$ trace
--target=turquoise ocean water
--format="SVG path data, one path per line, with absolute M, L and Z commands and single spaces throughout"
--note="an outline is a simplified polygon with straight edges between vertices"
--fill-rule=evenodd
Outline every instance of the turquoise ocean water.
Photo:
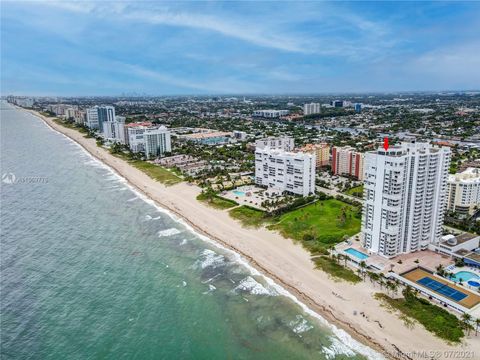
M 300 304 L 284 290 L 254 271 L 237 255 L 198 235 L 182 222 L 153 204 L 131 189 L 125 181 L 64 136 L 48 128 L 40 119 L 1 103 L 1 167 L 2 171 L 1 204 L 1 359 L 349 359 L 380 358 L 378 354 L 358 343 L 342 331 L 334 328 Z

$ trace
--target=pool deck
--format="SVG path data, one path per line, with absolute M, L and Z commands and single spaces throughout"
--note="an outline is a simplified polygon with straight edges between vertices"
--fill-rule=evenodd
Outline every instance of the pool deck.
M 471 309 L 480 304 L 480 296 L 462 287 L 454 285 L 454 284 L 438 276 L 436 276 L 420 268 L 416 268 L 408 272 L 400 275 L 409 281 L 416 283 L 416 286 L 424 288 L 428 290 L 433 291 L 433 290 L 427 288 L 422 285 L 417 283 L 417 281 L 427 276 L 460 292 L 468 296 L 463 299 L 456 302 L 466 308 Z M 442 294 L 438 293 L 440 296 L 444 296 Z M 455 300 L 450 299 L 451 302 Z
M 347 248 L 352 248 L 369 256 L 370 258 L 363 260 L 369 265 L 385 273 L 386 274 L 393 265 L 393 272 L 400 274 L 418 266 L 425 268 L 430 271 L 435 272 L 436 267 L 441 264 L 444 267 L 454 264 L 453 260 L 448 256 L 429 250 L 415 252 L 407 254 L 403 254 L 391 259 L 388 259 L 373 253 L 362 247 L 362 242 L 354 240 L 356 236 L 360 237 L 360 233 L 350 238 L 350 244 L 343 242 L 336 246 L 336 251 L 343 254 Z

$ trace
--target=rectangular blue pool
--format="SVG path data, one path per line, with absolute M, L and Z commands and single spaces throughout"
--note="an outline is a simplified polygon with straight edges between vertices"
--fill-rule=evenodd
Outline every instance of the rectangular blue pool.
M 344 250 L 347 253 L 361 260 L 365 260 L 365 259 L 369 258 L 369 255 L 365 254 L 364 253 L 357 250 L 353 248 L 348 248 Z
M 417 281 L 420 284 L 431 290 L 436 292 L 446 297 L 458 302 L 464 299 L 468 295 L 455 289 L 445 284 L 435 280 L 427 276 Z

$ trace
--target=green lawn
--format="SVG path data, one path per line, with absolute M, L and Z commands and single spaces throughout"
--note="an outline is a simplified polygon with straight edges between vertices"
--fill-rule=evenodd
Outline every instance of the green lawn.
M 417 321 L 425 327 L 429 331 L 433 333 L 438 337 L 453 343 L 459 343 L 464 336 L 464 332 L 462 327 L 462 323 L 457 317 L 446 310 L 429 302 L 425 299 L 414 297 L 412 297 L 408 300 L 402 298 L 398 299 L 394 299 L 382 293 L 377 293 L 374 297 L 392 309 L 398 310 L 406 317 Z
M 145 161 L 138 160 L 129 161 L 130 164 L 145 173 L 153 179 L 158 181 L 162 183 L 167 186 L 170 186 L 182 182 L 182 179 L 166 169 L 162 167 Z
M 270 229 L 279 231 L 283 236 L 291 238 L 298 241 L 302 241 L 305 246 L 313 252 L 325 250 L 343 240 L 344 236 L 352 236 L 360 231 L 361 219 L 360 210 L 351 205 L 345 203 L 335 199 L 323 200 L 296 210 L 281 215 L 277 222 L 269 226 Z
M 363 185 L 359 185 L 359 186 L 354 187 L 347 190 L 344 193 L 348 195 L 356 197 L 362 199 L 363 197 Z
M 238 207 L 233 209 L 229 211 L 229 215 L 233 218 L 241 222 L 241 224 L 247 227 L 253 227 L 257 228 L 263 225 L 266 221 L 264 212 L 245 205 Z
M 332 259 L 326 256 L 320 256 L 313 260 L 316 265 L 316 268 L 320 269 L 324 271 L 331 276 L 334 280 L 342 280 L 353 283 L 357 283 L 363 280 L 352 270 L 337 263 Z
M 213 197 L 209 199 L 204 193 L 202 193 L 197 196 L 197 200 L 201 201 L 210 206 L 222 210 L 231 208 L 239 205 L 235 201 L 227 199 L 217 196 L 213 196 Z

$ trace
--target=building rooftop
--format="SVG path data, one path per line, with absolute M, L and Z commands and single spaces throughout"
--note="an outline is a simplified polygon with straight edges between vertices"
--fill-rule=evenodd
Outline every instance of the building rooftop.
M 142 126 L 147 127 L 152 126 L 152 123 L 150 122 L 137 122 L 133 123 L 130 123 L 125 125 L 125 127 L 138 127 Z

